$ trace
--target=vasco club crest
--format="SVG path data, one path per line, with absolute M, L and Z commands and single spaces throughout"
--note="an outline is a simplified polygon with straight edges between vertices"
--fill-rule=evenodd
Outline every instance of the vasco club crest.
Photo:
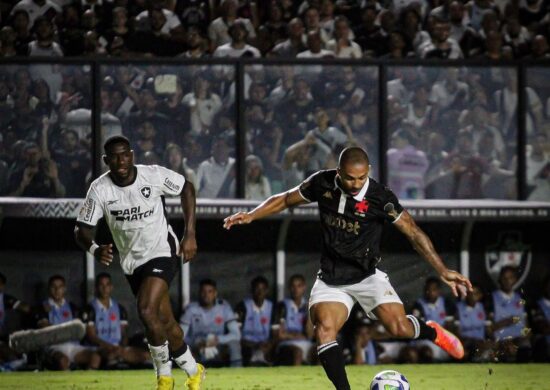
M 514 289 L 521 285 L 524 281 L 528 274 L 531 266 L 532 255 L 531 250 L 531 246 L 523 243 L 520 231 L 505 231 L 500 233 L 496 244 L 488 246 L 485 255 L 485 262 L 487 271 L 496 285 L 498 285 L 498 279 L 501 269 L 505 266 L 512 266 L 517 268 L 519 277 Z

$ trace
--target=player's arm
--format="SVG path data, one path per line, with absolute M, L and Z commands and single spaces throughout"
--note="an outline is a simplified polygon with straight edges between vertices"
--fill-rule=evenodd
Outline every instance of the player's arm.
M 398 230 L 404 234 L 417 252 L 435 269 L 440 277 L 451 289 L 455 296 L 459 296 L 459 293 L 466 294 L 459 286 L 465 287 L 472 292 L 472 286 L 470 280 L 457 272 L 447 268 L 440 257 L 437 253 L 429 237 L 420 229 L 407 211 L 404 209 L 394 223 Z
M 180 195 L 180 199 L 185 222 L 185 230 L 180 245 L 180 251 L 178 254 L 184 258 L 184 261 L 190 261 L 196 254 L 197 250 L 196 235 L 196 217 L 195 213 L 196 205 L 196 197 L 194 185 L 189 181 L 185 181 L 183 188 Z
M 95 229 L 82 223 L 77 223 L 74 232 L 76 243 L 84 250 L 93 254 L 94 258 L 103 264 L 109 266 L 113 259 L 113 245 L 110 243 L 106 245 L 99 245 L 94 242 L 95 233 Z
M 234 225 L 239 224 L 248 224 L 255 220 L 261 219 L 271 215 L 279 213 L 285 209 L 308 203 L 300 193 L 299 187 L 295 187 L 295 188 L 285 192 L 273 195 L 267 199 L 250 212 L 240 212 L 232 215 L 224 219 L 224 228 L 229 230 Z

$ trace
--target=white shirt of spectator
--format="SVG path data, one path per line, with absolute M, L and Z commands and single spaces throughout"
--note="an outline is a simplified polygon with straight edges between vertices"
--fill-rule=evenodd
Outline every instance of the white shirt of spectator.
M 448 42 L 450 45 L 451 51 L 447 59 L 458 59 L 463 58 L 463 54 L 458 44 L 455 40 L 448 38 Z M 418 49 L 420 53 L 420 58 L 425 58 L 428 53 L 436 48 L 432 41 L 426 41 L 422 44 L 419 45 Z
M 33 26 L 36 19 L 41 16 L 45 15 L 48 10 L 53 9 L 59 14 L 63 11 L 60 6 L 54 2 L 50 0 L 46 0 L 43 6 L 37 4 L 32 0 L 21 0 L 12 8 L 11 15 L 12 15 L 17 11 L 21 10 L 26 11 L 29 17 L 29 30 Z
M 361 58 L 363 53 L 361 47 L 355 42 L 351 40 L 348 41 L 349 46 L 341 48 L 340 51 L 337 51 L 337 42 L 334 38 L 327 43 L 327 50 L 331 51 L 335 53 L 336 57 L 341 58 Z
M 74 131 L 78 134 L 80 140 L 85 140 L 91 136 L 91 109 L 79 108 L 68 112 L 63 123 L 63 126 Z M 102 135 L 106 139 L 113 135 L 122 135 L 122 126 L 120 122 L 120 119 L 112 114 L 103 112 L 101 115 L 101 127 L 103 132 Z
M 162 9 L 164 15 L 166 19 L 166 21 L 162 27 L 160 33 L 165 34 L 169 34 L 171 30 L 176 28 L 181 25 L 181 23 L 178 17 L 175 13 L 171 11 L 166 9 Z M 139 29 L 149 29 L 149 12 L 146 10 L 140 13 L 136 18 L 137 25 L 139 26 Z
M 246 52 L 250 52 L 254 58 L 260 58 L 261 55 L 258 49 L 252 46 L 247 44 L 241 49 L 235 49 L 230 43 L 226 43 L 216 48 L 213 54 L 213 57 L 224 57 L 237 58 L 242 56 Z
M 468 101 L 469 99 L 469 88 L 467 84 L 461 81 L 457 81 L 457 87 L 454 93 L 449 93 L 446 87 L 446 81 L 444 80 L 434 84 L 431 90 L 429 100 L 433 105 L 437 105 L 442 108 L 448 108 L 453 102 L 455 98 L 458 93 L 465 93 L 465 100 Z
M 323 132 L 317 127 L 311 131 L 314 136 L 322 142 L 333 150 L 335 150 L 336 146 L 340 145 L 344 145 L 348 142 L 348 137 L 341 131 L 335 127 L 331 126 L 327 128 Z
M 533 186 L 537 185 L 537 176 L 548 163 L 550 163 L 550 156 L 544 155 L 541 161 L 537 161 L 532 158 L 532 148 L 530 147 L 526 154 L 527 155 L 526 162 L 526 179 L 527 185 Z
M 182 104 L 183 104 L 190 108 L 191 112 L 190 118 L 192 135 L 201 135 L 204 127 L 209 128 L 212 124 L 216 115 L 220 110 L 222 106 L 222 102 L 220 98 L 217 94 L 213 93 L 206 99 L 197 99 L 194 93 L 192 92 L 185 95 L 182 99 Z
M 217 47 L 227 43 L 231 42 L 231 38 L 229 35 L 228 30 L 232 23 L 228 25 L 221 16 L 212 21 L 208 28 L 208 36 L 211 42 Z M 250 20 L 246 18 L 238 18 L 237 20 L 243 23 L 248 33 L 248 38 L 252 39 L 256 38 L 256 33 L 254 28 Z
M 428 8 L 428 4 L 426 0 L 392 0 L 392 5 L 390 8 L 396 15 L 400 14 L 402 10 L 415 3 L 420 5 L 421 18 L 423 19 L 426 15 Z
M 399 78 L 388 81 L 387 86 L 387 92 L 388 96 L 391 96 L 398 100 L 402 106 L 409 104 L 412 99 L 413 95 L 413 91 L 408 90 L 403 83 L 402 79 Z
M 120 255 L 121 266 L 125 274 L 132 274 L 136 268 L 155 258 L 172 256 L 172 248 L 179 251 L 179 242 L 165 216 L 163 200 L 163 196 L 176 196 L 180 194 L 185 183 L 185 179 L 182 175 L 163 167 L 156 165 L 147 166 L 141 165 L 136 165 L 137 173 L 134 183 L 124 187 L 115 185 L 107 172 L 92 182 L 76 222 L 92 226 L 96 226 L 100 218 L 105 217 Z
M 513 92 L 506 88 L 495 92 L 494 97 L 497 111 L 498 111 L 501 118 L 504 118 L 501 131 L 507 131 L 510 125 L 517 126 L 515 123 L 511 123 L 516 116 L 517 111 L 518 97 L 517 92 Z M 539 97 L 533 88 L 530 87 L 526 87 L 527 103 L 528 109 L 526 112 L 526 126 L 527 134 L 531 135 L 535 133 L 536 131 L 534 119 L 531 114 L 532 111 L 538 110 L 542 110 L 542 103 Z M 504 104 L 504 107 L 501 107 L 501 100 Z
M 28 56 L 36 56 L 59 57 L 63 57 L 63 52 L 59 44 L 55 42 L 51 43 L 50 47 L 46 48 L 39 46 L 37 41 L 33 41 L 28 44 Z
M 217 197 L 223 184 L 235 162 L 235 158 L 229 157 L 225 164 L 219 164 L 212 156 L 210 158 L 202 162 L 197 169 L 197 176 L 198 192 L 200 197 L 213 199 Z
M 334 52 L 326 49 L 322 49 L 317 53 L 313 53 L 309 50 L 307 50 L 297 54 L 296 58 L 323 58 L 327 57 L 334 58 L 335 56 Z M 300 66 L 298 70 L 297 74 L 310 75 L 319 75 L 322 71 L 322 65 L 310 65 L 306 66 Z

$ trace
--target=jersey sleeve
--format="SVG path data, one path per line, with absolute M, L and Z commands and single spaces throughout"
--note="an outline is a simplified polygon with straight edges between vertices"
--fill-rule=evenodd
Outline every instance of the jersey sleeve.
M 192 312 L 192 308 L 189 304 L 184 310 L 183 314 L 180 316 L 180 320 L 179 321 L 180 325 L 184 325 L 189 326 L 191 325 Z
M 231 307 L 226 301 L 224 304 L 223 312 L 224 318 L 225 323 L 228 323 L 232 321 L 236 321 L 237 319 L 237 317 L 235 313 Z
M 85 324 L 89 326 L 93 326 L 95 324 L 95 320 L 96 314 L 93 305 L 89 304 L 83 311 L 82 315 L 82 319 Z
M 384 219 L 389 222 L 393 223 L 397 222 L 400 218 L 404 210 L 395 194 L 388 188 L 384 186 L 382 197 L 383 201 L 381 205 L 383 211 Z
M 77 220 L 78 223 L 82 223 L 86 225 L 92 226 L 96 226 L 98 222 L 103 216 L 103 209 L 101 204 L 100 199 L 94 187 L 90 187 L 86 196 L 86 198 L 80 210 Z
M 317 172 L 310 176 L 299 185 L 299 193 L 305 200 L 309 202 L 313 202 L 317 201 L 318 197 L 320 176 L 321 172 Z
M 171 170 L 164 167 L 158 166 L 157 168 L 158 178 L 160 181 L 160 185 L 163 193 L 168 196 L 178 196 L 182 192 L 185 181 L 184 176 L 176 172 Z
M 121 325 L 128 325 L 128 315 L 126 310 L 125 307 L 119 304 L 120 320 Z

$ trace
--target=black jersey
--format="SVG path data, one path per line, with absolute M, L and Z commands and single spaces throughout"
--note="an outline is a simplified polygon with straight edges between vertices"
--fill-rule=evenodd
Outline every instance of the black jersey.
M 360 193 L 354 197 L 345 193 L 340 187 L 336 178 L 336 170 L 324 170 L 314 174 L 304 181 L 299 188 L 300 193 L 306 200 L 318 203 L 323 236 L 323 244 L 320 269 L 318 276 L 327 284 L 340 285 L 356 283 L 375 272 L 376 265 L 380 259 L 380 243 L 384 222 L 395 222 L 400 216 L 403 209 L 393 192 L 389 189 L 370 178 Z

